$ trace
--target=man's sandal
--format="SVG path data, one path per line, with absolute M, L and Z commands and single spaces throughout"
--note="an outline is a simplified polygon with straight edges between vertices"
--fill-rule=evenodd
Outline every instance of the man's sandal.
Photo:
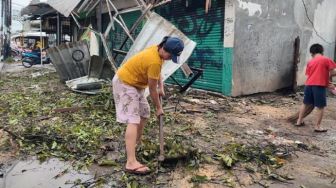
M 140 171 L 139 170 L 143 168 L 145 168 L 148 166 L 142 165 L 138 167 L 133 169 L 126 169 L 125 167 L 125 172 L 137 175 L 146 175 L 150 173 L 150 170 Z

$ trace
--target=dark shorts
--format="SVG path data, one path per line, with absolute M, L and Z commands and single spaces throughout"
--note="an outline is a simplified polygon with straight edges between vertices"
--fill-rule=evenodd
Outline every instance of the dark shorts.
M 326 88 L 322 86 L 305 86 L 304 91 L 304 104 L 310 105 L 314 105 L 315 107 L 322 108 L 326 106 L 327 105 L 326 100 Z

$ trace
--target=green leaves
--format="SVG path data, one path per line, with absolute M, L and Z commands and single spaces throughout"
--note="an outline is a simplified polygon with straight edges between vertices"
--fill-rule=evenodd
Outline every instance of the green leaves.
M 131 181 L 133 182 L 127 183 L 127 188 L 138 188 L 139 186 L 139 184 L 135 181 Z
M 52 148 L 52 150 L 56 148 L 57 146 L 57 142 L 54 141 L 52 144 L 51 150 Z
M 18 124 L 19 120 L 16 118 L 11 118 L 9 121 L 10 126 L 11 125 L 15 125 Z
M 223 164 L 223 166 L 230 168 L 231 168 L 236 161 L 237 160 L 235 160 L 231 157 L 228 155 L 223 154 L 219 154 L 217 159 Z
M 88 96 L 77 94 L 67 90 L 59 81 L 56 73 L 41 76 L 37 79 L 32 79 L 27 76 L 21 75 L 19 77 L 13 76 L 6 76 L 5 80 L 1 80 L 2 90 L 0 97 L 0 117 L 1 122 L 7 122 L 8 128 L 17 135 L 24 139 L 18 142 L 21 152 L 30 155 L 36 155 L 42 160 L 52 157 L 58 157 L 67 160 L 71 160 L 75 159 L 85 165 L 92 163 L 97 156 L 92 154 L 100 154 L 100 147 L 105 137 L 119 136 L 124 129 L 116 126 L 114 111 L 114 106 L 111 101 L 113 97 L 107 86 L 100 95 Z M 54 109 L 74 106 L 84 106 L 88 108 L 74 112 L 54 113 Z M 102 105 L 104 108 L 96 108 L 95 105 Z M 31 74 L 28 71 L 22 74 Z

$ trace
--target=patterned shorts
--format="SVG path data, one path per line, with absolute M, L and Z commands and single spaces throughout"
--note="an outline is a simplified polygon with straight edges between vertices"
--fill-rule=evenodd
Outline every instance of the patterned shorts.
M 141 118 L 149 118 L 150 116 L 150 108 L 147 100 L 144 96 L 144 89 L 138 89 L 132 86 L 125 84 L 121 81 L 119 79 L 117 75 L 115 75 L 113 79 L 112 88 L 113 86 L 113 93 L 115 105 L 116 110 L 117 122 L 128 124 L 129 123 L 135 124 L 139 124 Z

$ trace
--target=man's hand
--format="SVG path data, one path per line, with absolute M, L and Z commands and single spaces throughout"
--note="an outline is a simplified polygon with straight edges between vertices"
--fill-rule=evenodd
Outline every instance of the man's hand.
M 165 96 L 164 88 L 162 88 L 164 87 L 160 88 L 158 92 L 159 96 L 163 97 L 164 96 Z
M 164 114 L 162 107 L 161 107 L 157 109 L 156 110 L 156 116 L 159 117 L 159 116 Z

